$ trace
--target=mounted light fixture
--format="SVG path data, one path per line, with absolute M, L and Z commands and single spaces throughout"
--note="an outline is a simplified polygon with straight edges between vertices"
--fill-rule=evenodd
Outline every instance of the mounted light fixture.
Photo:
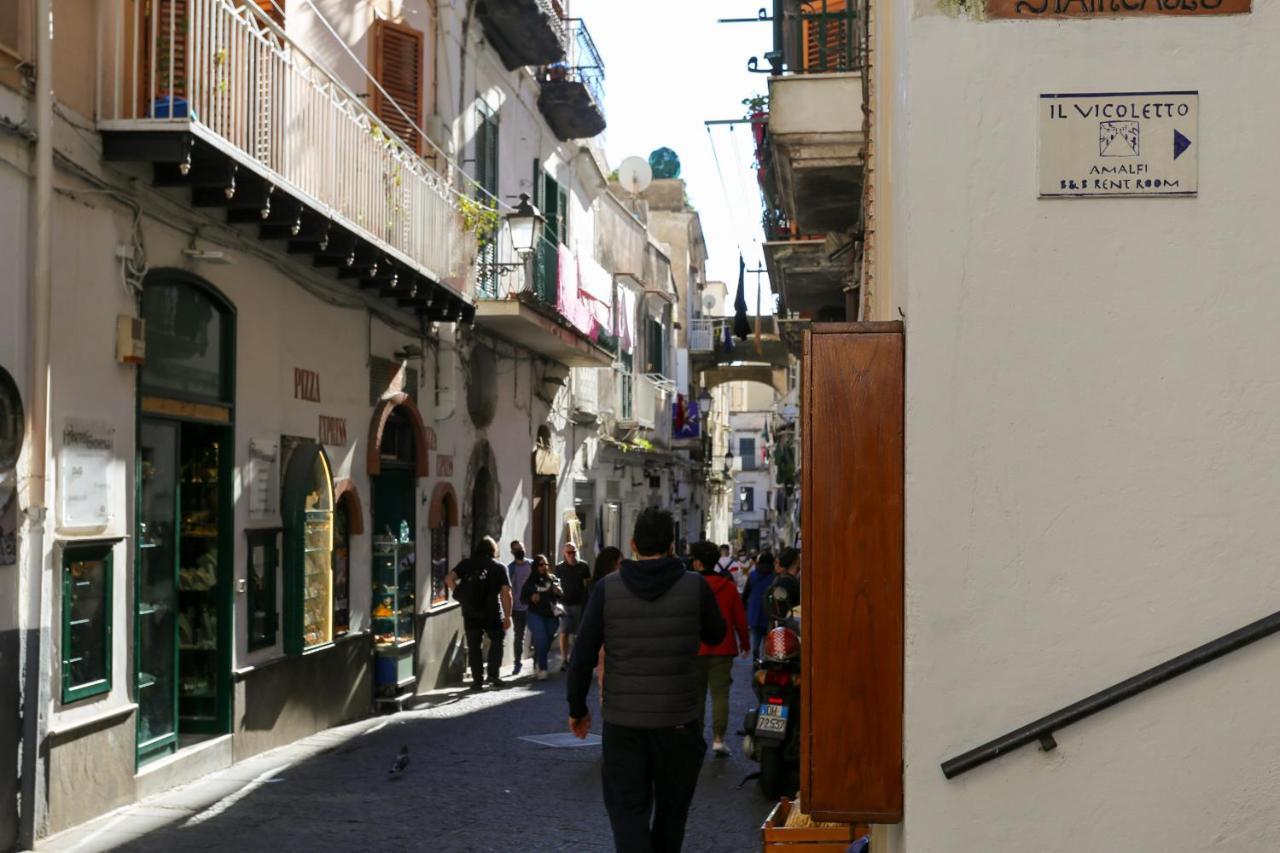
M 505 217 L 509 227 L 514 250 L 521 259 L 521 263 L 533 253 L 542 235 L 545 218 L 537 208 L 531 204 L 528 194 L 519 195 L 519 205 Z
M 705 415 L 711 408 L 713 403 L 713 399 L 709 389 L 703 387 L 700 392 L 697 399 L 700 414 Z

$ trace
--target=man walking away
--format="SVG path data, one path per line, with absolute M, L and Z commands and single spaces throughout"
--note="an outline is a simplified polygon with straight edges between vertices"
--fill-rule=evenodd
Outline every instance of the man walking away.
M 778 571 L 767 595 L 767 601 L 773 602 L 772 607 L 779 608 L 785 601 L 785 607 L 791 610 L 799 607 L 801 582 L 799 577 L 801 566 L 801 553 L 797 548 L 787 547 L 778 552 Z
M 563 596 L 562 602 L 564 613 L 560 618 L 560 630 L 561 672 L 568 668 L 571 638 L 577 634 L 587 596 L 587 584 L 591 577 L 591 568 L 587 563 L 577 561 L 577 547 L 570 541 L 564 548 L 565 560 L 554 568 L 555 575 L 560 579 Z
M 745 658 L 749 653 L 749 641 L 745 610 L 734 580 L 717 569 L 715 544 L 710 542 L 700 542 L 692 545 L 693 568 L 702 575 L 715 596 L 722 615 L 728 627 L 722 642 L 714 645 L 703 643 L 699 651 L 699 726 L 704 722 L 707 690 L 711 690 L 712 710 L 713 753 L 718 757 L 727 757 L 731 751 L 724 741 L 728 725 L 729 701 L 734 656 L 740 654 Z
M 511 589 L 517 591 L 513 601 L 512 620 L 514 631 L 513 643 L 514 661 L 512 677 L 519 675 L 522 670 L 525 631 L 527 626 L 527 606 L 518 593 L 522 590 L 532 571 L 534 565 L 526 557 L 525 547 L 518 539 L 510 544 L 513 561 L 507 565 Z
M 505 631 L 511 627 L 512 593 L 506 567 L 497 561 L 498 547 L 492 538 L 484 537 L 475 546 L 471 557 L 462 561 L 448 577 L 448 583 L 462 607 L 472 680 L 471 689 L 476 692 L 484 688 L 484 659 L 482 644 L 486 635 L 490 642 L 488 657 L 489 683 L 494 686 L 503 686 L 500 674 Z
M 747 616 L 751 637 L 751 649 L 753 660 L 758 662 L 760 658 L 760 648 L 764 637 L 768 630 L 768 614 L 764 604 L 764 597 L 774 578 L 774 559 L 772 553 L 765 551 L 760 557 L 749 577 L 742 594 L 745 601 Z
M 631 546 L 638 559 L 623 562 L 620 570 L 596 584 L 583 615 L 568 678 L 571 732 L 584 739 L 592 726 L 586 700 L 600 647 L 605 649 L 603 753 L 603 795 L 618 853 L 680 853 L 689 809 L 707 747 L 698 715 L 698 651 L 701 643 L 720 644 L 727 628 L 713 593 L 701 576 L 684 570 L 681 561 L 673 556 L 674 522 L 668 511 L 650 507 L 637 518 Z

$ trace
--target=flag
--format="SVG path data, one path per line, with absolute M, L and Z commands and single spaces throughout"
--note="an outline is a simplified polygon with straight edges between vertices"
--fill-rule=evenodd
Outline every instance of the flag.
M 751 332 L 751 328 L 747 316 L 747 305 L 745 293 L 745 262 L 740 254 L 739 263 L 739 276 L 737 292 L 734 305 L 735 311 L 733 325 L 733 332 L 739 339 L 745 341 Z

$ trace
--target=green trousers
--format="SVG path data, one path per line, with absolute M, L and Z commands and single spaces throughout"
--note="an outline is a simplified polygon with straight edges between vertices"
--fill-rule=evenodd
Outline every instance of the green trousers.
M 698 718 L 700 722 L 705 721 L 706 697 L 709 687 L 712 699 L 712 732 L 715 740 L 723 740 L 727 730 L 729 707 L 729 695 L 732 677 L 733 656 L 698 656 L 699 690 L 699 705 Z

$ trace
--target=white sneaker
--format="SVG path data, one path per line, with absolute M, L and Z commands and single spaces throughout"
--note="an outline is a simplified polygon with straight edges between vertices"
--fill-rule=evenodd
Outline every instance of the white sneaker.
M 535 680 L 541 681 L 546 680 L 547 676 L 547 671 L 544 669 L 539 669 L 536 673 Z
M 722 741 L 714 741 L 712 748 L 712 752 L 718 757 L 728 757 L 731 753 L 729 747 Z

